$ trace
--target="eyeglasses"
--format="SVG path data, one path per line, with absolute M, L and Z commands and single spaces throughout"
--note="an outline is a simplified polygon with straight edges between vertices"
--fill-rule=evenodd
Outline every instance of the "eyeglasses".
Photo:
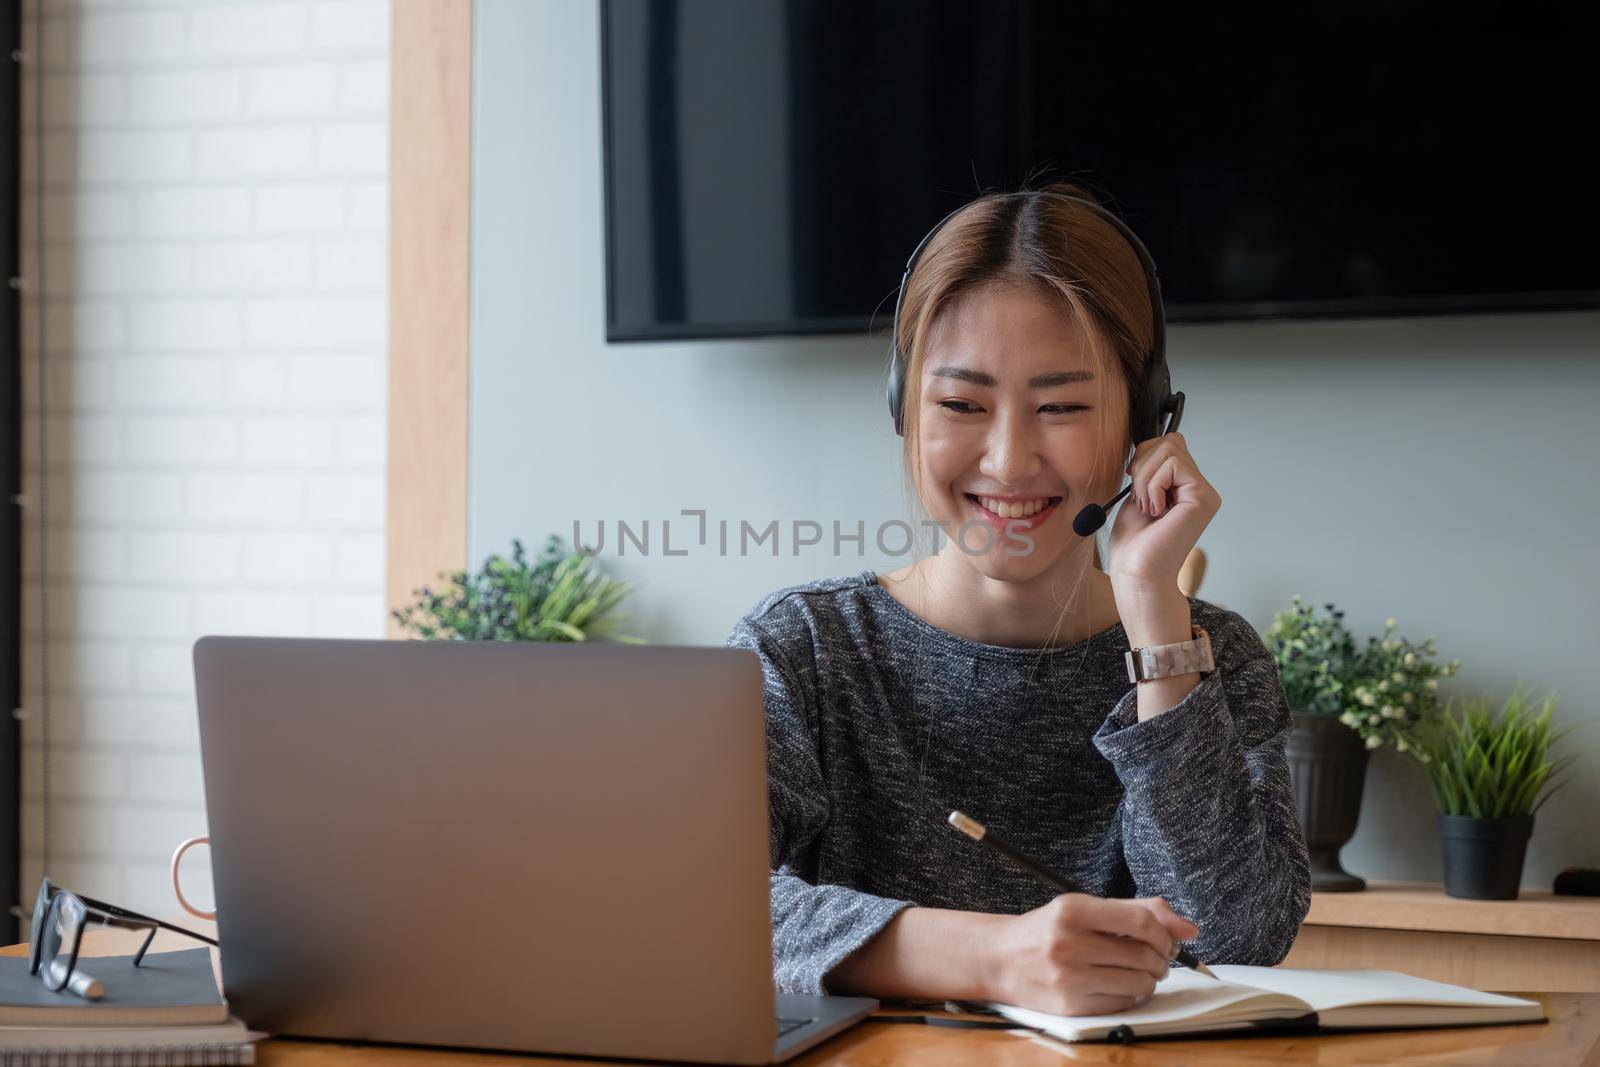
M 157 931 L 164 929 L 216 946 L 216 940 L 169 923 L 57 887 L 46 876 L 41 882 L 31 917 L 30 948 L 30 974 L 40 976 L 47 989 L 56 992 L 66 989 L 76 969 L 83 931 L 91 920 L 106 926 L 147 932 L 132 962 L 139 967 Z M 85 995 L 98 995 L 86 990 Z

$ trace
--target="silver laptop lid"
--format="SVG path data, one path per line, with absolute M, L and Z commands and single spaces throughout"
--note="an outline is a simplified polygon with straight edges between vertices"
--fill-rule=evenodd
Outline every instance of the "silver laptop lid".
M 253 1027 L 289 1034 L 582 1054 L 760 1063 L 771 1059 L 774 1035 L 763 707 L 759 660 L 747 650 L 652 646 L 206 637 L 193 648 L 224 983 L 235 1010 Z

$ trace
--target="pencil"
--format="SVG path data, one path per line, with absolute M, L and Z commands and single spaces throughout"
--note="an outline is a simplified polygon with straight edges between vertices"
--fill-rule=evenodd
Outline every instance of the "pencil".
M 1077 892 L 1076 887 L 1065 878 L 998 838 L 982 824 L 959 811 L 952 811 L 948 818 L 950 825 L 973 839 L 997 851 L 1017 866 L 1050 885 L 1061 893 Z M 1191 950 L 1179 947 L 1175 962 L 1208 977 L 1221 981 Z

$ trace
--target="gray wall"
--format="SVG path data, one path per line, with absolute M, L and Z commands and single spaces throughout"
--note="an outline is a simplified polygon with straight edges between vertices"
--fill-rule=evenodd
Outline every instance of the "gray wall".
M 636 584 L 625 629 L 661 643 L 720 644 L 734 620 L 770 590 L 816 577 L 903 564 L 871 543 L 881 522 L 906 518 L 895 437 L 882 401 L 886 341 L 862 337 L 606 345 L 604 335 L 602 180 L 597 4 L 478 0 L 475 19 L 470 556 L 474 564 L 519 536 L 532 547 L 580 519 L 588 542 L 607 519 L 606 570 Z M 1503 691 L 1519 680 L 1559 692 L 1568 721 L 1581 721 L 1590 752 L 1600 752 L 1600 683 L 1587 656 L 1596 649 L 1593 460 L 1600 452 L 1600 312 L 1171 328 L 1174 383 L 1189 395 L 1183 433 L 1225 504 L 1200 541 L 1211 561 L 1201 596 L 1228 606 L 1264 629 L 1293 593 L 1339 604 L 1362 640 L 1392 614 L 1407 637 L 1437 636 L 1442 658 L 1460 658 L 1464 669 L 1441 692 Z M 1430 798 L 1420 772 L 1387 751 L 1373 762 L 1359 833 L 1346 852 L 1348 867 L 1369 877 L 1436 880 L 1441 876 Z M 1565 864 L 1600 866 L 1600 836 L 1583 826 L 1600 799 L 1600 759 L 1592 758 L 1538 817 L 1524 884 L 1545 887 Z M 739 521 L 783 524 L 780 553 L 737 554 Z M 650 555 L 617 555 L 616 520 L 651 525 Z M 831 548 L 832 521 L 869 531 L 864 554 Z M 820 523 L 824 543 L 796 551 L 787 525 L 795 519 Z M 711 537 L 700 547 L 684 508 L 706 508 Z M 730 554 L 718 551 L 717 520 L 731 523 Z M 681 557 L 662 554 L 661 521 L 672 520 L 672 547 Z

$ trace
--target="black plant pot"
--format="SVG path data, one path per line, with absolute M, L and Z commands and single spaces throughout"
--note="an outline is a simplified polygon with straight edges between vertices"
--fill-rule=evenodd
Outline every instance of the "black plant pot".
M 1365 880 L 1342 869 L 1338 852 L 1353 836 L 1357 826 L 1369 753 L 1357 731 L 1344 725 L 1334 717 L 1292 712 L 1293 728 L 1287 740 L 1286 751 L 1298 814 L 1306 835 L 1313 891 L 1358 891 L 1366 889 Z
M 1488 900 L 1509 900 L 1517 897 L 1534 815 L 1512 818 L 1480 819 L 1437 813 L 1437 819 L 1442 845 L 1445 893 L 1452 897 Z

